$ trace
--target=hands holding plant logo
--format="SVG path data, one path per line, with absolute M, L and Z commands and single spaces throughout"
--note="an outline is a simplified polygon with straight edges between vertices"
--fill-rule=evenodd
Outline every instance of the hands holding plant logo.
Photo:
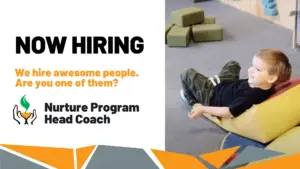
M 24 111 L 26 112 L 23 112 L 19 111 L 18 106 L 16 105 L 14 106 L 13 113 L 13 119 L 18 122 L 19 126 L 21 123 L 21 121 L 26 121 L 23 123 L 28 125 L 28 123 L 34 124 L 32 123 L 36 120 L 37 116 L 36 111 L 34 108 L 33 112 L 27 112 L 27 111 L 30 106 L 30 105 L 27 101 L 25 97 L 27 95 L 25 95 L 21 98 L 20 103 L 26 110 Z

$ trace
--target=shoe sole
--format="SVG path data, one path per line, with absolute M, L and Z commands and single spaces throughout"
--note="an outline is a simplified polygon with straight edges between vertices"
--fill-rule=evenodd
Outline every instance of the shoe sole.
M 180 95 L 182 100 L 185 104 L 189 104 L 188 103 L 184 95 L 184 93 L 182 89 L 180 91 Z

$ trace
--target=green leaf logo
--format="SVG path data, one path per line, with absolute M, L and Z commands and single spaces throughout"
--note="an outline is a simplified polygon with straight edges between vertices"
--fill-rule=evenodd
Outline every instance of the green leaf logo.
M 23 107 L 26 109 L 25 113 L 26 113 L 30 106 L 29 102 L 27 101 L 25 97 L 27 95 L 25 95 L 21 98 L 20 103 L 22 106 Z

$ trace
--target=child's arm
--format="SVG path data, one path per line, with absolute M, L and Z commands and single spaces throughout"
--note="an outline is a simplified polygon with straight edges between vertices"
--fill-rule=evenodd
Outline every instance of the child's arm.
M 233 116 L 230 111 L 229 108 L 230 107 L 218 107 L 208 106 L 204 106 L 200 104 L 195 104 L 189 116 L 190 116 L 190 118 L 194 119 L 198 117 L 204 113 L 204 112 L 215 116 L 227 118 L 233 118 Z
M 254 89 L 246 92 L 238 97 L 227 107 L 226 107 L 204 106 L 200 104 L 195 104 L 190 114 L 190 118 L 194 119 L 200 116 L 205 112 L 205 113 L 220 117 L 227 118 L 233 118 L 238 116 L 245 112 L 245 111 L 253 106 L 253 104 L 258 104 L 262 102 L 268 98 L 269 96 L 262 91 L 261 89 L 256 88 Z
M 233 118 L 233 116 L 230 111 L 229 108 L 230 107 L 217 107 L 207 106 L 203 106 L 203 112 L 216 116 L 220 117 L 229 118 Z

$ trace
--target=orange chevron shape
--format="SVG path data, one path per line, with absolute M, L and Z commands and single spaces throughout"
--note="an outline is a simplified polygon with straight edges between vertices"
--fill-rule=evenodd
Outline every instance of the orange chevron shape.
M 295 155 L 291 155 L 283 157 L 278 157 L 274 158 L 261 162 L 256 163 L 254 164 L 250 164 L 246 166 L 238 168 L 236 169 L 299 169 L 300 167 L 299 158 L 300 160 L 300 154 L 293 154 Z
M 215 167 L 218 168 L 219 168 L 234 154 L 240 147 L 241 146 L 237 146 L 235 147 L 234 147 L 218 151 L 205 154 L 199 155 L 199 157 L 205 160 Z
M 34 146 L 30 146 L 10 145 L 2 144 L 0 145 L 11 150 L 19 153 L 44 163 L 57 168 L 58 169 L 74 169 L 74 158 L 73 149 L 62 148 L 42 147 Z
M 189 155 L 175 153 L 162 151 L 158 150 L 152 150 L 152 151 L 157 158 L 165 169 L 208 169 L 205 165 L 200 162 L 196 157 Z
M 83 165 L 84 165 L 86 161 L 89 157 L 93 151 L 96 147 L 96 145 L 92 145 L 94 146 L 91 146 L 79 148 L 76 149 L 77 163 L 77 169 L 81 169 Z

